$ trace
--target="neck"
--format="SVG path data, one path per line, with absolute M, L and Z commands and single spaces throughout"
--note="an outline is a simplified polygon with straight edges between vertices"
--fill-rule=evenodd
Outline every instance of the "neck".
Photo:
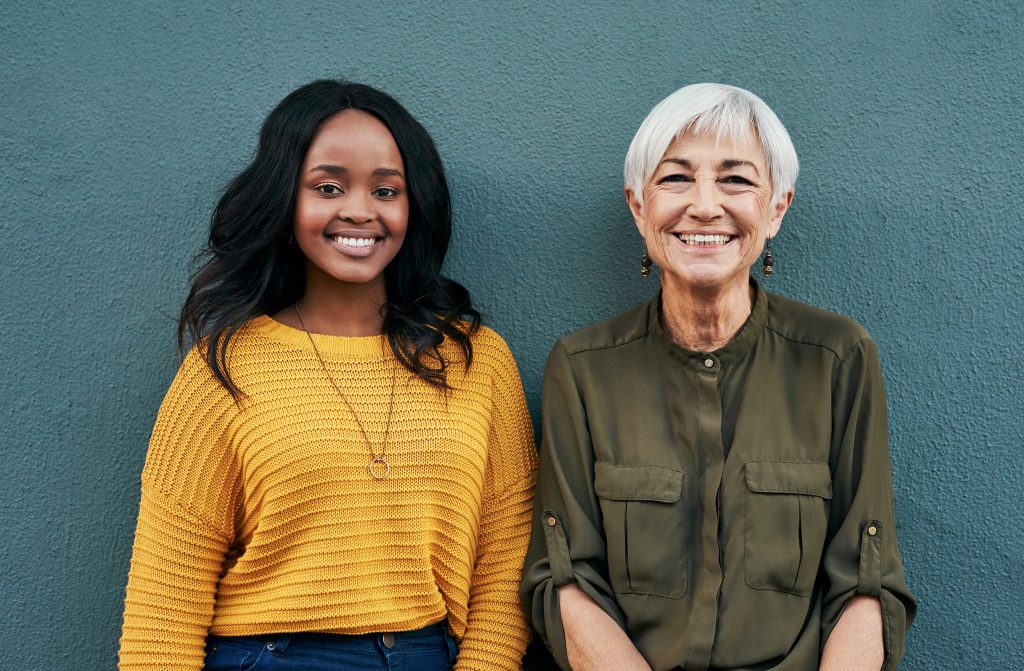
M 383 276 L 368 284 L 353 284 L 325 281 L 311 273 L 308 277 L 303 297 L 294 305 L 301 315 L 306 328 L 312 333 L 336 336 L 358 337 L 381 335 L 387 295 Z M 289 309 L 282 312 L 287 323 L 287 312 L 295 312 Z
M 730 342 L 750 316 L 753 303 L 753 289 L 744 276 L 742 285 L 737 283 L 727 287 L 692 287 L 673 282 L 671 277 L 664 277 L 662 286 L 661 315 L 662 326 L 676 343 L 689 350 L 701 352 L 715 352 Z

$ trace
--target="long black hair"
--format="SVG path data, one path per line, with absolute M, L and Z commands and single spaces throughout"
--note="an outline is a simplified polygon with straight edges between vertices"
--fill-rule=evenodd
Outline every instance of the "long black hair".
M 190 290 L 182 308 L 178 328 L 178 346 L 183 352 L 187 342 L 196 343 L 216 378 L 237 399 L 241 393 L 228 371 L 228 347 L 233 336 L 250 319 L 263 313 L 272 314 L 298 301 L 305 289 L 305 257 L 291 240 L 299 172 L 314 135 L 323 121 L 345 109 L 358 109 L 373 115 L 387 126 L 403 158 L 410 205 L 407 233 L 399 252 L 385 270 L 387 298 L 382 329 L 396 358 L 410 371 L 435 387 L 448 390 L 447 363 L 439 348 L 446 337 L 460 346 L 467 368 L 472 360 L 471 337 L 481 322 L 466 288 L 440 274 L 451 236 L 451 201 L 442 161 L 428 132 L 392 97 L 367 85 L 320 79 L 293 91 L 272 110 L 262 125 L 257 152 L 251 164 L 230 182 L 213 212 L 208 243 L 198 258 L 203 262 L 193 276 Z

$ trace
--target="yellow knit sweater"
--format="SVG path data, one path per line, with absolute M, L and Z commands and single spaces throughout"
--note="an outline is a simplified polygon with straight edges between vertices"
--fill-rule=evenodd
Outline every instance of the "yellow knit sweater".
M 450 631 L 461 642 L 456 669 L 517 669 L 530 634 L 516 594 L 528 537 L 536 460 L 532 429 L 515 363 L 504 340 L 484 327 L 474 336 L 474 360 L 468 374 L 459 362 L 448 369 L 454 391 L 446 397 L 397 364 L 383 337 L 349 338 L 313 335 L 330 372 L 360 418 L 376 453 L 382 449 L 394 370 L 398 373 L 387 455 L 392 473 L 379 482 L 369 477 L 370 451 L 352 415 L 324 373 L 305 334 L 264 316 L 252 320 L 236 337 L 230 353 L 230 370 L 246 398 L 236 405 L 194 349 L 185 359 L 159 411 L 142 477 L 142 497 L 129 577 L 120 653 L 120 669 L 201 670 L 206 633 L 229 636 L 316 631 L 348 634 L 412 630 L 447 618 Z M 450 361 L 461 359 L 457 348 L 446 343 L 442 351 Z

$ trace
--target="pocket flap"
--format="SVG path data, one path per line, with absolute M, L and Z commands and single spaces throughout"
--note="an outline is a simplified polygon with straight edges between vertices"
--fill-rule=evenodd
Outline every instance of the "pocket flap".
M 831 499 L 832 495 L 831 474 L 827 464 L 821 463 L 789 462 L 759 461 L 745 463 L 745 475 L 748 488 L 754 492 L 800 494 L 817 496 L 826 499 Z
M 594 492 L 601 498 L 616 500 L 641 500 L 663 502 L 674 502 L 680 499 L 682 490 L 683 472 L 657 466 L 620 466 L 603 462 L 595 462 Z

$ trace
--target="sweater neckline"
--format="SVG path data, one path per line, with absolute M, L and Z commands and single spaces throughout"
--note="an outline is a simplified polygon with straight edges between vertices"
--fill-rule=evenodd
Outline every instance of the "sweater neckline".
M 364 336 L 336 336 L 314 333 L 307 334 L 304 330 L 294 328 L 263 314 L 251 319 L 248 325 L 253 331 L 271 339 L 305 351 L 314 351 L 310 341 L 310 335 L 322 355 L 355 356 L 380 359 L 393 357 L 385 335 Z

